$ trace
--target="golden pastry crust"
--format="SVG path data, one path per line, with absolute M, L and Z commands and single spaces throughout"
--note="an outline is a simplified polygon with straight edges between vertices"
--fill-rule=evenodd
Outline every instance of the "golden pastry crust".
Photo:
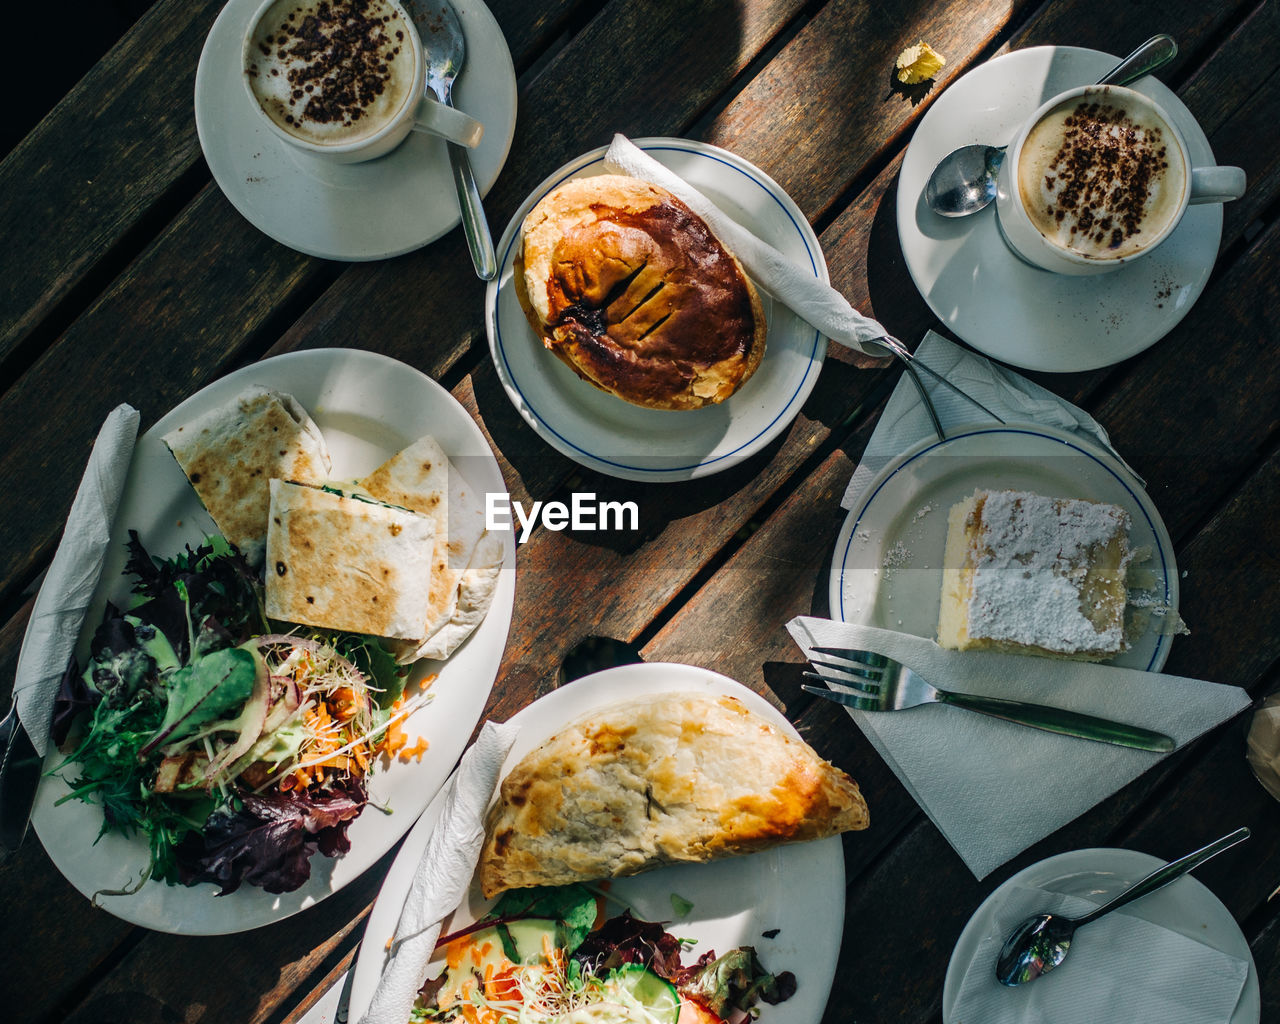
M 726 400 L 754 373 L 764 352 L 767 328 L 760 297 L 735 258 L 685 204 L 663 188 L 625 176 L 606 175 L 570 180 L 544 197 L 526 217 L 514 270 L 516 293 L 532 328 L 548 349 L 586 381 L 631 403 L 662 409 L 692 409 Z
M 856 782 L 732 697 L 667 692 L 610 706 L 567 725 L 520 761 L 502 782 L 499 798 L 488 816 L 478 875 L 486 898 L 508 889 L 630 875 L 669 863 L 699 862 L 762 850 L 783 843 L 823 838 L 869 825 L 867 808 Z

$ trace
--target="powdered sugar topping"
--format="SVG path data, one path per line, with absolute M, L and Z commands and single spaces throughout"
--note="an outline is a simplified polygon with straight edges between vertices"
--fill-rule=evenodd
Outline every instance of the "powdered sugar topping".
M 983 492 L 980 531 L 975 540 L 973 588 L 968 611 L 969 635 L 1069 652 L 1121 649 L 1124 629 L 1120 621 L 1100 631 L 1082 610 L 1082 586 L 1096 553 L 1129 527 L 1129 514 L 1117 506 L 1079 500 L 1050 498 L 1025 492 Z M 1127 556 L 1118 571 L 1122 580 L 1127 567 Z

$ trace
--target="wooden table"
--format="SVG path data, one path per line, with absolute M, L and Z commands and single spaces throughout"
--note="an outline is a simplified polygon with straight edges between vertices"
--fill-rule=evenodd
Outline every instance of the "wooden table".
M 979 883 L 843 714 L 799 690 L 799 655 L 781 626 L 795 613 L 821 613 L 843 489 L 900 371 L 856 368 L 845 351 L 832 348 L 815 391 L 783 437 L 744 465 L 699 483 L 637 486 L 586 472 L 545 446 L 514 412 L 494 375 L 482 322 L 482 293 L 457 230 L 422 251 L 381 263 L 349 265 L 305 257 L 267 239 L 232 208 L 205 168 L 191 115 L 194 68 L 221 0 L 157 0 L 120 7 L 137 20 L 0 164 L 0 230 L 5 241 L 0 288 L 0 472 L 7 503 L 0 525 L 1 676 L 10 681 L 34 590 L 57 541 L 92 439 L 107 410 L 124 400 L 141 409 L 144 429 L 186 396 L 232 369 L 275 352 L 346 345 L 393 355 L 443 382 L 492 438 L 513 496 L 526 502 L 583 490 L 640 503 L 641 532 L 606 537 L 540 530 L 520 549 L 514 624 L 487 714 L 502 720 L 554 686 L 561 656 L 588 634 L 628 640 L 649 660 L 683 661 L 729 674 L 774 700 L 818 751 L 857 778 L 872 805 L 872 829 L 845 837 L 847 911 L 829 1021 L 938 1021 L 945 964 L 963 924 L 986 894 L 1015 871 L 1044 856 L 1083 846 L 1125 846 L 1171 857 L 1245 823 L 1255 832 L 1248 845 L 1198 872 L 1245 929 L 1262 979 L 1263 1020 L 1280 1020 L 1280 905 L 1267 899 L 1280 881 L 1280 810 L 1247 771 L 1240 721 L 1217 728 Z M 1279 8 L 1272 0 L 1167 1 L 1157 7 L 1089 0 L 868 4 L 850 0 L 492 0 L 519 73 L 520 113 L 510 157 L 485 206 L 497 231 L 546 173 L 618 132 L 704 139 L 750 159 L 786 188 L 818 231 L 837 287 L 913 344 L 936 321 L 906 275 L 893 218 L 896 175 L 915 124 L 947 85 L 979 63 L 1009 50 L 1054 42 L 1123 52 L 1156 30 L 1175 35 L 1184 51 L 1162 75 L 1201 121 L 1220 160 L 1246 168 L 1249 194 L 1227 207 L 1220 256 L 1206 291 L 1181 325 L 1146 353 L 1102 371 L 1036 378 L 1097 417 L 1148 485 L 1175 541 L 1190 636 L 1177 639 L 1167 670 L 1267 691 L 1278 682 L 1280 603 L 1280 371 L 1274 315 L 1280 308 Z M 276 925 L 228 938 L 176 938 L 135 928 L 88 906 L 32 838 L 0 867 L 6 1018 L 27 1021 L 292 1021 L 346 965 L 392 855 L 324 904 Z M 893 56 L 922 37 L 949 58 L 934 87 L 908 94 L 890 87 Z

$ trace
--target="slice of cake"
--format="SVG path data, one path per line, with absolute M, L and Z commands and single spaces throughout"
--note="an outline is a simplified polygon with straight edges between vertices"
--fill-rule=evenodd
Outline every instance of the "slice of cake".
M 991 649 L 1085 660 L 1104 660 L 1125 650 L 1124 613 L 1126 602 L 1126 576 L 1131 556 L 1128 542 L 1129 514 L 1116 505 L 1084 500 L 1043 497 L 1029 492 L 979 490 L 950 509 L 944 561 L 938 643 L 951 649 Z

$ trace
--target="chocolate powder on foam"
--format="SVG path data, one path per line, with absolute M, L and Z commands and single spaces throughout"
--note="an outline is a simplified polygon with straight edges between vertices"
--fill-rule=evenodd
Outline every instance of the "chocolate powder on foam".
M 270 57 L 270 46 L 276 46 L 279 61 L 299 61 L 287 72 L 292 89 L 291 106 L 306 101 L 298 118 L 318 123 L 352 123 L 364 116 L 366 106 L 384 92 L 391 75 L 390 62 L 404 43 L 404 33 L 399 28 L 389 35 L 386 25 L 393 19 L 376 0 L 324 0 L 299 20 L 302 7 L 291 13 L 274 36 L 268 36 L 261 52 Z M 294 114 L 284 118 L 290 124 L 296 123 Z
M 1122 109 L 1095 102 L 1081 103 L 1063 123 L 1066 129 L 1061 146 L 1050 165 L 1051 174 L 1045 180 L 1051 190 L 1056 180 L 1061 188 L 1047 212 L 1060 223 L 1070 211 L 1076 211 L 1077 224 L 1070 229 L 1091 235 L 1094 242 L 1115 248 L 1140 231 L 1152 185 L 1168 167 L 1167 150 L 1159 127 L 1147 127 L 1144 132 Z M 1095 215 L 1094 210 L 1104 211 L 1101 217 Z

